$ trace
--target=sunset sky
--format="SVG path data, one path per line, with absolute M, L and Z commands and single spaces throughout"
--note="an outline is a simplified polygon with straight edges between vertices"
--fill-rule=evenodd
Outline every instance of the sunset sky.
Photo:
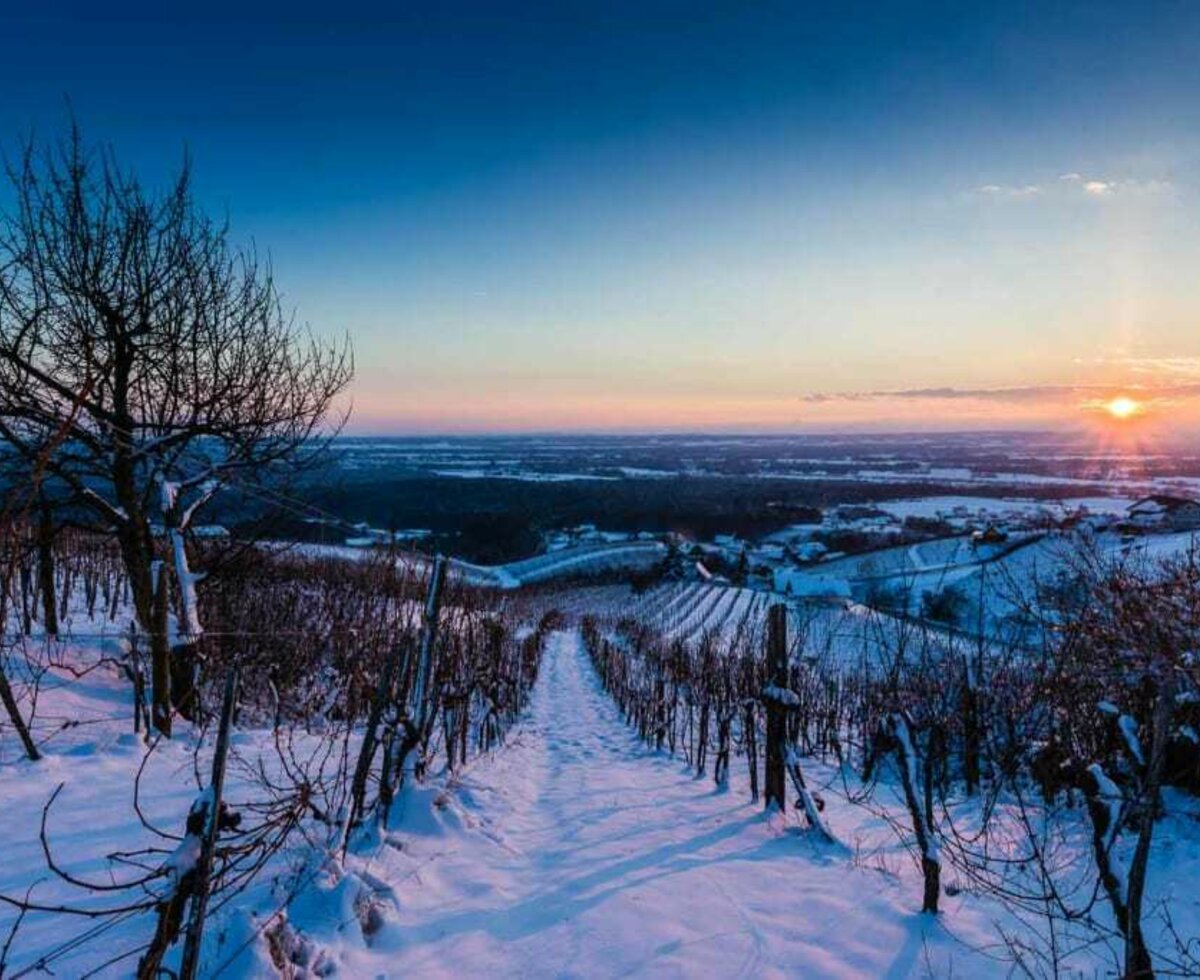
M 1090 424 L 1118 394 L 1142 403 L 1129 424 L 1200 428 L 1200 3 L 747 3 L 723 4 L 530 4 L 519 18 L 490 4 L 338 5 L 337 23 L 299 3 L 251 16 L 249 3 L 114 13 L 104 4 L 9 4 L 0 24 L 0 137 L 9 153 L 23 134 L 61 131 L 68 101 L 90 139 L 106 141 L 151 184 L 163 180 L 188 146 L 202 202 L 231 219 L 234 236 L 269 250 L 288 301 L 319 333 L 352 335 L 358 364 L 353 430 L 366 433 L 586 429 L 804 430 Z

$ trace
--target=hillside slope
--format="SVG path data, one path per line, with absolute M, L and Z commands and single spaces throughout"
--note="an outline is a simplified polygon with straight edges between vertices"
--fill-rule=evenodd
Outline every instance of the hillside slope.
M 599 684 L 577 634 L 565 631 L 552 637 L 526 722 L 502 750 L 468 770 L 444 793 L 431 821 L 402 819 L 403 848 L 382 848 L 371 860 L 371 874 L 397 884 L 401 909 L 367 947 L 342 951 L 350 976 L 841 976 L 1002 975 L 1003 970 L 955 939 L 939 922 L 917 914 L 918 889 L 900 876 L 854 867 L 848 849 L 821 846 L 798 830 L 771 821 L 740 791 L 720 793 L 672 759 L 646 752 L 631 734 Z M 955 935 L 990 942 L 989 918 L 951 899 Z

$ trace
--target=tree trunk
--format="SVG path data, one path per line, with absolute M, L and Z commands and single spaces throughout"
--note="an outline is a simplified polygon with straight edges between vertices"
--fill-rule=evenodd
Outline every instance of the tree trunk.
M 755 708 L 753 702 L 748 700 L 745 705 L 745 715 L 743 737 L 745 743 L 748 767 L 752 802 L 757 802 L 759 798 L 757 741 Z
M 167 641 L 169 606 L 169 566 L 165 563 L 158 563 L 157 586 L 154 595 L 152 628 L 150 632 L 151 646 L 152 707 L 151 714 L 154 728 L 164 736 L 170 737 L 172 733 L 172 710 L 171 651 Z
M 1158 814 L 1163 773 L 1170 730 L 1171 707 L 1174 700 L 1174 686 L 1171 682 L 1169 672 L 1163 671 L 1167 679 L 1160 682 L 1160 688 L 1155 702 L 1150 745 L 1142 787 L 1137 840 L 1128 875 L 1127 912 L 1128 926 L 1125 945 L 1125 977 L 1129 980 L 1152 980 L 1154 973 L 1152 959 L 1142 931 L 1142 910 L 1146 880 L 1149 868 L 1149 857 L 1155 823 Z
M 195 643 L 179 643 L 169 648 L 171 703 L 175 711 L 189 721 L 195 721 L 199 714 L 199 693 L 197 678 L 199 661 Z
M 828 843 L 836 843 L 836 839 L 831 831 L 824 821 L 821 815 L 821 805 L 808 788 L 802 772 L 802 768 L 793 747 L 788 767 L 798 798 L 798 804 L 803 810 L 808 826 L 818 832 Z
M 4 668 L 3 654 L 0 652 L 0 698 L 21 741 L 27 756 L 32 761 L 39 761 L 40 754 L 32 739 L 27 725 L 19 710 Z M 11 563 L 7 574 L 0 578 L 0 624 L 6 623 L 8 618 L 9 584 L 11 577 Z
M 381 776 L 383 780 L 393 780 L 393 785 L 398 788 L 402 783 L 407 757 L 415 750 L 420 749 L 420 755 L 414 766 L 414 776 L 424 778 L 426 760 L 423 755 L 428 742 L 430 730 L 437 713 L 436 699 L 429 690 L 433 683 L 436 666 L 434 662 L 442 594 L 446 570 L 446 562 L 443 556 L 437 555 L 432 568 L 426 601 L 422 634 L 403 724 L 404 732 L 391 767 L 391 772 L 385 770 Z
M 32 762 L 40 760 L 40 754 L 32 739 L 28 728 L 20 712 L 2 664 L 0 662 L 0 698 L 21 741 L 27 756 Z
M 117 536 L 130 590 L 136 624 L 149 638 L 151 669 L 151 717 L 155 730 L 169 737 L 171 733 L 171 654 L 168 635 L 169 599 L 168 564 L 159 562 L 156 576 L 153 544 L 147 524 L 135 509 L 134 514 L 117 527 Z M 127 514 L 136 504 L 136 497 L 130 496 L 127 504 L 123 495 L 118 493 Z
M 911 818 L 919 852 L 924 883 L 922 912 L 937 914 L 940 888 L 940 859 L 931 824 L 926 823 L 926 814 L 918 793 L 920 762 L 909 725 L 902 715 L 893 712 L 886 720 L 884 736 L 895 749 L 898 759 L 902 787 Z
M 178 616 L 178 641 L 171 649 L 171 697 L 174 708 L 183 718 L 195 720 L 198 707 L 197 676 L 199 662 L 196 645 L 201 635 L 195 587 L 198 576 L 191 571 L 187 558 L 183 533 L 178 527 L 168 525 L 168 536 L 172 575 L 179 601 Z M 165 514 L 164 518 L 170 522 L 174 514 Z
M 53 545 L 54 537 L 54 528 L 52 511 L 48 501 L 43 493 L 39 493 L 39 516 L 37 534 L 37 548 L 39 583 L 43 608 L 43 628 L 47 636 L 57 636 L 59 632 L 57 602 L 55 586 Z
M 981 749 L 981 740 L 978 697 L 974 667 L 969 660 L 970 654 L 965 654 L 964 659 L 964 683 L 962 693 L 963 731 L 963 761 L 965 786 L 967 795 L 972 796 L 978 791 L 981 777 L 980 755 Z
M 365 808 L 365 799 L 367 784 L 379 738 L 380 729 L 385 709 L 393 699 L 395 661 L 399 654 L 393 649 L 387 655 L 371 704 L 351 784 L 350 797 L 350 821 L 355 824 L 362 818 Z M 382 791 L 387 782 L 386 777 L 389 770 L 385 762 L 380 785 Z
M 718 742 L 714 773 L 714 781 L 718 787 L 726 787 L 728 780 L 731 745 L 731 733 L 734 708 L 728 707 L 718 710 Z
M 655 705 L 653 714 L 655 727 L 655 745 L 656 751 L 662 752 L 665 735 L 665 717 L 666 713 L 665 694 L 665 684 L 660 670 L 656 680 L 654 694 Z
M 155 550 L 140 491 L 133 447 L 129 441 L 135 425 L 129 410 L 130 378 L 136 353 L 130 343 L 117 344 L 113 367 L 112 398 L 117 431 L 111 463 L 113 488 L 121 518 L 117 521 L 116 532 L 129 582 L 137 624 L 150 636 L 152 720 L 155 728 L 165 737 L 171 735 L 171 669 L 168 631 L 169 595 L 166 563 L 159 565 L 159 574 L 155 577 Z

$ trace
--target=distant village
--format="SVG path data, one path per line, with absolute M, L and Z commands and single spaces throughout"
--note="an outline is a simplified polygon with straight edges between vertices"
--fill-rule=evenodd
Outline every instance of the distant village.
M 794 595 L 840 595 L 846 591 L 836 578 L 822 574 L 826 565 L 832 569 L 837 560 L 905 545 L 944 539 L 965 539 L 973 561 L 987 560 L 1051 532 L 1087 531 L 1119 535 L 1128 540 L 1150 534 L 1200 530 L 1200 501 L 1183 496 L 1156 494 L 1137 499 L 1122 511 L 1093 512 L 1086 506 L 1070 508 L 1033 501 L 1005 501 L 982 497 L 978 504 L 962 502 L 913 514 L 891 504 L 838 506 L 826 511 L 819 522 L 792 525 L 755 542 L 729 534 L 719 534 L 705 542 L 668 532 L 624 532 L 599 529 L 595 524 L 583 524 L 550 532 L 545 539 L 547 552 L 634 541 L 661 541 L 686 558 L 698 577 L 715 582 L 754 586 Z
M 1153 494 L 1126 504 L 1119 500 L 1092 500 L 1093 505 L 982 497 L 939 497 L 837 506 L 813 514 L 812 521 L 791 524 L 756 541 L 725 533 L 704 541 L 672 531 L 615 531 L 585 523 L 546 532 L 540 555 L 492 567 L 457 564 L 483 582 L 506 587 L 563 575 L 643 572 L 667 559 L 671 576 L 769 591 L 798 598 L 838 601 L 850 598 L 853 590 L 910 576 L 972 568 L 1002 558 L 1049 535 L 1094 534 L 1119 547 L 1130 547 L 1142 537 L 1200 530 L 1200 501 L 1179 495 Z M 425 529 L 385 530 L 370 526 L 316 518 L 310 520 L 340 530 L 341 548 L 349 552 L 396 548 L 422 553 L 437 541 L 433 531 Z

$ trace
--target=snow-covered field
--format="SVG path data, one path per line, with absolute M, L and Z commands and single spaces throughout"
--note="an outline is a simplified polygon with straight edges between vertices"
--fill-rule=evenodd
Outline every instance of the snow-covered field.
M 830 802 L 825 818 L 841 843 L 823 844 L 791 818 L 768 817 L 746 795 L 743 767 L 735 760 L 730 787 L 720 792 L 683 765 L 638 743 L 599 684 L 574 630 L 552 635 L 528 713 L 503 746 L 454 776 L 405 793 L 384 838 L 355 847 L 342 864 L 313 862 L 313 838 L 298 838 L 235 905 L 215 908 L 206 940 L 202 977 L 276 976 L 262 936 L 282 912 L 306 943 L 310 959 L 345 977 L 474 976 L 796 976 L 828 977 L 1007 976 L 1011 966 L 999 955 L 997 926 L 1019 927 L 1002 907 L 952 880 L 939 918 L 920 915 L 920 874 L 885 820 L 839 798 L 837 772 L 810 765 L 810 777 Z M 132 807 L 132 781 L 145 762 L 140 806 L 150 823 L 177 831 L 195 794 L 190 732 L 151 753 L 129 730 L 123 679 L 104 667 L 80 680 L 58 671 L 42 693 L 41 763 L 16 760 L 10 748 L 0 766 L 6 832 L 0 891 L 54 905 L 72 892 L 47 873 L 39 836 L 42 809 L 57 786 L 64 787 L 47 821 L 47 839 L 65 870 L 100 882 L 123 877 L 124 868 L 103 858 L 115 850 L 131 851 L 151 841 Z M 10 955 L 10 976 L 39 975 L 41 962 L 59 976 L 128 977 L 153 924 L 148 914 L 129 916 L 88 940 L 92 921 L 34 912 L 24 920 Z M 1151 878 L 1152 903 L 1169 902 L 1178 928 L 1200 927 L 1200 897 L 1188 885 L 1200 875 L 1200 826 L 1186 801 L 1172 796 L 1172 809 L 1159 835 Z M 274 754 L 269 731 L 244 730 L 237 733 L 229 796 L 235 803 L 261 791 L 249 776 L 260 760 L 270 767 Z M 1107 968 L 1103 952 L 1092 951 L 1075 962 L 1085 976 Z M 367 892 L 377 912 L 365 933 L 354 905 Z M 55 728 L 58 717 L 82 717 L 89 723 Z M 12 927 L 14 912 L 2 909 L 0 933 Z
M 165 844 L 143 824 L 134 805 L 134 782 L 142 772 L 138 806 L 147 823 L 171 834 L 182 834 L 189 809 L 198 792 L 192 765 L 197 758 L 203 767 L 211 759 L 211 742 L 203 743 L 197 756 L 197 736 L 189 730 L 152 748 L 133 732 L 127 681 L 110 666 L 101 666 L 80 680 L 58 670 L 43 682 L 35 732 L 44 759 L 35 763 L 19 757 L 10 729 L 3 729 L 0 783 L 6 839 L 0 870 L 0 893 L 50 906 L 64 904 L 95 911 L 131 902 L 130 895 L 91 894 L 68 885 L 49 872 L 39 835 L 44 808 L 58 786 L 62 788 L 46 818 L 46 839 L 55 859 L 67 873 L 104 885 L 141 877 L 137 865 L 108 859 L 109 854 Z M 8 956 L 8 976 L 127 977 L 135 974 L 138 956 L 154 930 L 154 914 L 139 912 L 106 919 L 34 911 L 21 922 Z M 215 908 L 204 946 L 205 976 L 253 977 L 273 976 L 261 937 L 266 918 L 279 907 L 281 896 L 309 875 L 309 848 L 298 838 L 232 907 Z M 235 732 L 226 795 L 234 809 L 265 795 L 252 776 L 258 765 L 277 766 L 271 731 L 250 729 Z M 17 919 L 13 908 L 0 906 L 0 935 L 7 935 Z M 73 659 L 79 665 L 90 659 L 82 650 Z M 306 749 L 315 753 L 320 747 L 314 738 Z
M 560 633 L 551 642 L 527 721 L 500 752 L 474 766 L 449 786 L 432 820 L 422 819 L 417 834 L 402 835 L 404 847 L 382 851 L 371 863 L 373 874 L 398 885 L 399 908 L 368 947 L 344 951 L 349 975 L 444 977 L 806 976 L 816 977 L 958 975 L 1003 976 L 1004 970 L 975 948 L 991 943 L 991 909 L 957 898 L 942 921 L 920 916 L 913 870 L 893 852 L 856 857 L 851 847 L 822 845 L 794 826 L 767 819 L 740 789 L 718 792 L 671 759 L 647 751 L 637 743 L 598 684 L 575 633 Z M 871 826 L 846 827 L 847 841 L 872 834 Z
M 1043 506 L 1030 497 L 1046 498 L 1045 505 L 1054 510 L 1056 497 L 1077 498 L 1095 512 L 1108 512 L 1136 498 L 1153 492 L 1195 494 L 1200 486 L 1200 461 L 1191 445 L 1177 445 L 1151 453 L 1141 446 L 1097 445 L 1088 433 L 1000 432 L 890 435 L 653 435 L 465 437 L 417 439 L 354 438 L 338 440 L 338 465 L 357 479 L 431 477 L 464 485 L 493 479 L 539 492 L 552 485 L 576 495 L 620 493 L 620 485 L 635 482 L 669 484 L 671 478 L 703 481 L 718 495 L 735 481 L 789 483 L 800 496 L 819 493 L 820 484 L 856 487 L 852 500 L 862 502 L 865 487 L 882 507 L 893 497 L 906 496 L 891 512 L 925 517 L 940 504 L 914 499 L 914 487 L 928 487 L 929 495 L 982 494 L 962 501 L 969 509 L 981 504 L 1000 510 L 1028 510 Z
M 555 607 L 569 616 L 549 640 L 527 712 L 501 745 L 451 774 L 437 771 L 403 791 L 386 829 L 357 837 L 342 857 L 329 823 L 306 819 L 234 903 L 215 902 L 205 935 L 201 977 L 620 976 L 1007 977 L 1014 969 L 1002 938 L 1035 929 L 946 863 L 940 915 L 921 915 L 921 872 L 907 845 L 903 798 L 892 776 L 881 779 L 865 806 L 858 774 L 813 759 L 802 762 L 810 785 L 827 803 L 823 817 L 838 843 L 823 843 L 796 813 L 767 815 L 749 797 L 745 757 L 735 750 L 727 787 L 638 741 L 596 676 L 575 625 L 584 615 L 651 622 L 667 641 L 693 645 L 704 637 L 758 648 L 770 592 L 706 582 L 667 581 L 640 591 L 620 583 L 504 593 L 531 622 Z M 174 847 L 150 828 L 179 835 L 206 774 L 213 736 L 180 723 L 176 737 L 149 748 L 132 730 L 129 679 L 99 657 L 119 653 L 120 631 L 94 636 L 95 624 L 66 619 L 81 632 L 62 643 L 25 640 L 37 657 L 52 655 L 39 691 L 32 732 L 45 758 L 26 761 L 7 723 L 0 727 L 0 809 L 5 829 L 0 894 L 44 906 L 19 919 L 13 906 L 0 904 L 0 945 L 15 926 L 5 976 L 129 977 L 154 926 L 154 914 L 143 909 L 101 918 L 65 914 L 54 907 L 113 908 L 130 898 L 74 888 L 49 870 L 42 837 L 62 872 L 103 885 L 137 878 L 143 847 Z M 1154 945 L 1167 946 L 1165 913 L 1184 940 L 1200 941 L 1200 810 L 1193 797 L 1169 790 L 1150 859 L 1147 923 Z M 792 602 L 788 627 L 805 657 L 835 668 L 861 662 L 904 621 L 854 604 Z M 247 721 L 235 731 L 226 797 L 235 811 L 267 802 L 281 764 L 277 733 Z M 1070 975 L 1106 975 L 1120 956 L 1111 941 L 1065 952 Z M 1078 808 L 1067 825 L 1070 860 L 1088 881 L 1090 829 Z M 287 742 L 295 758 L 332 761 L 329 735 L 297 728 Z M 1020 577 L 1055 558 L 1047 540 L 997 558 Z M 955 542 L 934 542 L 905 549 L 903 567 L 962 558 Z M 1176 554 L 1190 543 L 1189 535 L 1158 535 L 1132 545 Z M 957 800 L 959 825 L 971 826 L 978 803 Z M 1101 900 L 1092 913 L 1111 929 L 1111 916 Z
M 616 570 L 635 571 L 651 567 L 665 556 L 667 548 L 659 541 L 619 541 L 588 544 L 565 548 L 517 561 L 496 565 L 479 565 L 457 559 L 450 559 L 450 572 L 467 584 L 512 589 L 553 579 L 592 575 Z M 311 543 L 273 542 L 265 547 L 306 557 L 353 561 L 377 560 L 386 555 L 386 550 Z M 427 557 L 416 553 L 405 553 L 397 560 L 402 566 L 410 567 L 420 574 L 426 574 L 430 562 Z
M 919 916 L 919 877 L 888 831 L 848 806 L 830 819 L 846 846 L 824 845 L 748 800 L 738 772 L 732 789 L 721 793 L 674 761 L 640 747 L 597 682 L 575 633 L 553 636 L 526 720 L 499 749 L 439 788 L 417 790 L 402 798 L 386 841 L 351 852 L 342 871 L 314 866 L 304 846 L 282 853 L 235 907 L 216 908 L 206 938 L 203 977 L 274 976 L 261 933 L 280 909 L 339 975 L 350 977 L 768 975 L 844 976 L 1005 975 L 981 950 L 993 941 L 991 922 L 998 910 L 965 897 L 951 899 L 942 920 Z M 47 821 L 47 838 L 65 871 L 104 882 L 124 873 L 103 856 L 150 842 L 132 807 L 132 785 L 147 750 L 119 716 L 121 680 L 98 670 L 82 686 L 73 680 L 46 689 L 46 701 L 113 720 L 41 737 L 47 757 L 39 764 L 7 758 L 1 770 L 6 836 L 0 891 L 53 904 L 72 893 L 46 873 L 39 834 L 42 809 L 57 785 L 64 786 Z M 33 912 L 24 920 L 10 956 L 12 977 L 41 963 L 59 976 L 129 977 L 153 923 L 149 914 L 132 915 L 85 941 L 91 921 Z M 178 831 L 193 797 L 191 736 L 156 748 L 143 774 L 141 805 L 149 822 Z M 236 802 L 255 790 L 247 775 L 259 761 L 273 758 L 269 733 L 250 730 L 237 734 L 229 797 Z M 368 938 L 351 911 L 354 894 L 370 886 L 380 902 L 381 921 Z M 10 928 L 15 914 L 0 909 L 0 932 Z M 88 907 L 106 906 L 101 894 Z M 81 943 L 58 953 L 75 936 Z
M 1109 496 L 1065 497 L 1055 500 L 1008 497 L 988 497 L 953 495 L 933 495 L 919 498 L 883 501 L 878 508 L 902 520 L 907 517 L 935 518 L 954 515 L 959 512 L 1001 518 L 1010 515 L 1032 516 L 1042 513 L 1057 517 L 1083 509 L 1094 514 L 1123 515 L 1135 498 L 1127 496 Z

